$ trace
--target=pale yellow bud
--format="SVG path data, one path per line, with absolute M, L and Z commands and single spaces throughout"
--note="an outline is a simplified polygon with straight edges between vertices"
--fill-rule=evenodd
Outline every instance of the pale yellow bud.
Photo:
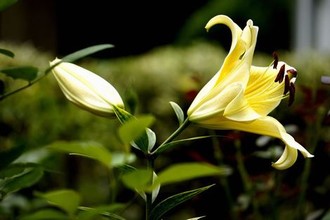
M 61 89 L 68 100 L 80 107 L 86 110 L 101 116 L 111 117 L 115 116 L 114 110 L 114 106 L 121 108 L 124 108 L 124 104 L 122 99 L 117 91 L 111 84 L 101 77 L 86 69 L 74 64 L 66 62 L 61 62 L 61 60 L 56 58 L 54 61 L 50 62 L 51 67 L 57 63 L 60 63 L 51 70 L 56 79 Z

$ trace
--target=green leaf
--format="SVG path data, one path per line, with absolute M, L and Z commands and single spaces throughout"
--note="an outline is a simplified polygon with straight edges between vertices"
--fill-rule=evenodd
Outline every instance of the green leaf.
M 122 179 L 122 180 L 126 187 L 131 188 L 129 189 L 140 191 L 144 191 L 151 182 L 152 181 L 152 177 L 153 175 L 151 170 L 145 169 L 139 169 L 123 174 Z
M 173 165 L 169 167 L 163 171 L 159 173 L 157 179 L 155 180 L 152 188 L 156 186 L 159 184 L 163 185 L 178 182 L 184 181 L 196 178 L 209 176 L 220 175 L 228 175 L 232 172 L 231 171 L 228 167 L 222 166 L 220 167 L 205 163 L 192 162 L 190 163 L 182 163 Z
M 113 152 L 111 153 L 112 157 L 111 164 L 113 167 L 117 167 L 121 166 L 134 162 L 136 160 L 136 156 L 135 154 L 127 153 L 115 152 Z
M 13 58 L 15 55 L 14 53 L 8 50 L 0 48 L 0 53 L 9 57 Z M 3 2 L 2 1 L 4 0 L 0 1 L 0 11 L 1 9 L 1 5 Z
M 132 118 L 124 123 L 119 129 L 119 136 L 123 143 L 125 144 L 129 144 L 133 141 L 138 140 L 138 138 L 142 136 L 146 138 L 146 142 L 142 147 L 137 141 L 136 144 L 137 146 L 144 152 L 148 150 L 148 143 L 149 143 L 147 134 L 146 133 L 146 129 L 151 126 L 155 119 L 154 117 L 150 115 L 145 115 L 147 116 L 141 116 L 137 118 Z
M 64 62 L 73 62 L 78 60 L 89 55 L 93 54 L 102 50 L 108 49 L 114 47 L 113 45 L 109 44 L 102 44 L 100 45 L 96 45 L 86 48 L 80 50 L 65 56 L 62 58 L 60 59 Z
M 31 186 L 40 180 L 40 179 L 43 175 L 43 168 L 36 164 L 15 164 L 15 165 L 8 167 L 4 170 L 1 171 L 2 175 L 7 175 L 8 177 L 0 181 L 0 190 L 3 196 L 9 193 L 11 193 L 27 187 Z M 0 200 L 2 199 L 4 198 L 0 198 Z
M 18 158 L 18 157 L 22 155 L 25 150 L 25 146 L 21 145 L 19 146 L 13 147 L 6 150 L 0 152 L 0 170 L 7 166 L 12 162 Z
M 163 216 L 166 213 L 170 210 L 182 203 L 192 198 L 208 189 L 214 185 L 215 184 L 211 185 L 192 190 L 180 193 L 167 198 L 155 206 L 152 210 L 150 214 L 149 219 L 156 220 L 160 220 Z
M 15 163 L 8 166 L 0 171 L 0 179 L 8 179 L 15 176 L 21 175 L 25 170 L 30 168 L 31 167 L 35 167 L 36 165 L 37 164 L 25 163 Z
M 112 159 L 112 156 L 109 150 L 99 143 L 91 141 L 82 142 L 78 141 L 66 142 L 68 141 L 57 141 L 47 146 L 51 149 L 55 150 L 69 153 L 71 155 L 77 155 L 90 158 L 98 161 L 110 168 L 112 167 L 111 163 Z
M 213 137 L 222 137 L 224 136 L 216 135 L 208 135 L 206 136 L 200 136 L 189 138 L 174 141 L 168 142 L 170 143 L 165 144 L 158 148 L 153 152 L 155 155 L 159 155 L 159 154 L 176 146 L 177 145 L 181 144 L 185 142 L 199 140 L 199 139 L 203 139 Z
M 68 189 L 60 189 L 62 190 L 57 190 L 51 191 L 44 193 L 36 193 L 36 195 L 45 199 L 51 204 L 63 210 L 71 216 L 74 216 L 75 212 L 76 212 L 81 201 L 81 197 L 80 196 L 76 191 Z
M 24 67 L 14 67 L 3 69 L 0 70 L 0 72 L 1 72 L 14 79 L 21 79 L 25 80 L 30 81 L 34 80 L 37 76 L 38 74 L 38 68 L 30 66 L 26 66 Z
M 180 125 L 184 122 L 184 114 L 180 106 L 176 103 L 171 101 L 170 104 L 172 107 L 177 117 L 178 121 Z
M 83 220 L 87 220 L 96 219 L 96 216 L 99 216 L 108 217 L 108 219 L 117 220 L 124 220 L 126 219 L 122 217 L 117 214 L 113 213 L 115 211 L 119 209 L 120 210 L 122 210 L 126 208 L 126 205 L 124 204 L 115 203 L 115 204 L 108 205 L 103 207 L 89 208 L 91 207 L 84 207 L 80 206 L 79 209 L 83 211 L 79 213 L 78 219 Z
M 25 215 L 21 217 L 19 217 L 19 220 L 43 220 L 47 219 L 56 220 L 70 220 L 70 218 L 62 212 L 58 210 L 50 209 L 41 209 L 43 210 L 39 210 L 31 214 Z
M 16 0 L 1 0 L 0 3 L 0 11 L 3 11 L 18 1 Z
M 67 55 L 60 59 L 62 61 L 57 63 L 45 70 L 45 73 L 48 73 L 53 68 L 62 62 L 73 62 L 85 57 L 92 54 L 100 51 L 103 50 L 114 47 L 113 45 L 109 44 L 99 44 L 101 45 L 96 45 L 82 49 Z
M 129 173 L 137 169 L 131 165 L 125 164 L 123 165 L 118 167 L 118 169 L 122 175 L 123 174 Z

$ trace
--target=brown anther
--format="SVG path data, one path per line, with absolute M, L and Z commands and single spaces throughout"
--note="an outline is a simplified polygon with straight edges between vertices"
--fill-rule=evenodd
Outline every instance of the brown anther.
M 289 100 L 288 105 L 291 106 L 294 101 L 295 95 L 295 88 L 294 83 L 290 83 L 289 90 Z
M 285 64 L 283 64 L 280 69 L 278 74 L 277 75 L 275 79 L 275 82 L 277 82 L 281 83 L 283 81 L 285 70 Z
M 293 77 L 297 77 L 297 73 L 298 74 L 296 70 L 294 69 L 290 69 L 286 71 L 288 74 L 292 74 L 290 75 L 291 79 Z
M 278 59 L 278 55 L 275 51 L 272 53 L 273 59 L 274 57 L 273 69 L 276 69 L 278 64 L 279 58 Z
M 288 93 L 290 89 L 289 86 L 290 88 L 290 80 L 288 75 L 285 75 L 284 86 L 284 95 Z

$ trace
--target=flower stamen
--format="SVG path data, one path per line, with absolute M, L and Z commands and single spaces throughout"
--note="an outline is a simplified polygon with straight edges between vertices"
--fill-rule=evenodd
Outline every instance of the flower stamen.
M 283 92 L 284 95 L 288 93 L 290 89 L 290 80 L 288 75 L 285 75 L 284 88 L 284 94 Z
M 296 79 L 298 73 L 297 72 L 295 69 L 291 69 L 287 70 L 287 72 L 288 76 L 289 74 L 290 82 L 294 83 Z
M 283 81 L 285 72 L 285 64 L 283 64 L 280 69 L 278 74 L 277 75 L 275 79 L 275 82 L 277 82 L 281 83 Z
M 289 101 L 288 105 L 291 106 L 294 101 L 295 92 L 295 88 L 294 83 L 291 82 L 289 88 Z
M 272 54 L 272 55 L 274 59 L 273 65 L 273 69 L 277 69 L 277 67 L 279 59 L 278 54 L 274 51 Z

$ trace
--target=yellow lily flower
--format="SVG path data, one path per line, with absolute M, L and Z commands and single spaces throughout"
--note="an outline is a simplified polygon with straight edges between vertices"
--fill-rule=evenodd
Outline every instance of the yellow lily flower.
M 102 116 L 109 117 L 115 117 L 114 107 L 124 108 L 124 103 L 116 89 L 108 82 L 106 80 L 90 71 L 72 63 L 65 62 L 61 62 L 61 60 L 56 58 L 54 61 L 50 62 L 50 66 L 60 63 L 51 70 L 56 79 L 62 91 L 68 100 L 80 107 L 95 114 Z
M 272 66 L 266 67 L 260 67 L 252 66 L 252 61 L 257 39 L 258 27 L 253 25 L 252 20 L 248 20 L 246 26 L 243 30 L 227 16 L 223 15 L 218 15 L 211 19 L 205 27 L 207 30 L 214 25 L 219 24 L 224 24 L 230 28 L 232 36 L 232 41 L 230 50 L 221 68 L 216 74 L 201 90 L 197 95 L 187 111 L 188 119 L 192 122 L 204 127 L 212 129 L 228 129 L 239 130 L 264 135 L 270 136 L 281 139 L 286 145 L 282 155 L 272 166 L 278 169 L 284 169 L 288 168 L 294 164 L 298 155 L 297 150 L 301 151 L 304 157 L 314 157 L 305 148 L 295 141 L 293 137 L 287 133 L 283 125 L 274 118 L 268 115 L 280 102 L 284 97 L 289 97 L 289 102 L 292 103 L 294 96 L 294 82 L 298 72 L 292 67 L 283 62 L 279 62 L 277 56 Z

